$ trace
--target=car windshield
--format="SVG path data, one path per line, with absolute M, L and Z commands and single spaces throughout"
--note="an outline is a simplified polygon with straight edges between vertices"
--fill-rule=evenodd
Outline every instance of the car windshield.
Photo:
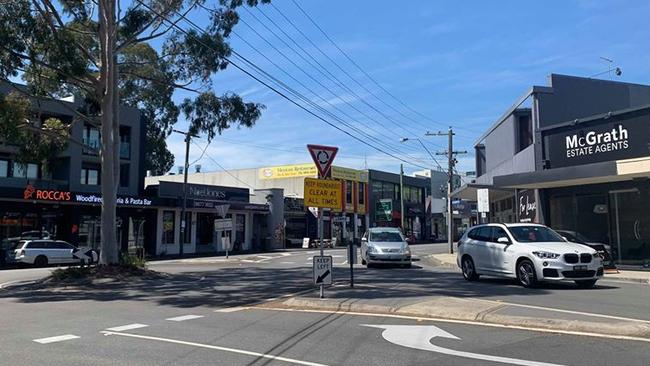
M 558 234 L 552 230 L 546 227 L 540 226 L 515 226 L 509 228 L 511 232 L 515 239 L 519 242 L 564 242 L 565 240 Z
M 381 242 L 402 242 L 403 240 L 399 232 L 393 231 L 384 231 L 372 232 L 371 230 L 369 239 L 370 241 Z

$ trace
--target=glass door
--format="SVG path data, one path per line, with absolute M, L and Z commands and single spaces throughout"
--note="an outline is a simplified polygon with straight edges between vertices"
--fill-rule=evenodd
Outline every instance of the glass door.
M 619 264 L 640 265 L 650 266 L 650 219 L 647 213 L 647 209 L 650 196 L 650 190 L 630 189 L 632 190 L 611 191 L 610 194 L 612 209 L 610 216 L 612 231 L 612 244 L 613 257 Z

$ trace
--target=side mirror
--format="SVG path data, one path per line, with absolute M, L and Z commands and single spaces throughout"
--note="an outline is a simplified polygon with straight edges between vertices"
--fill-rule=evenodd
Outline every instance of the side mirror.
M 498 243 L 506 244 L 510 244 L 510 240 L 506 237 L 499 237 L 497 240 Z
M 566 241 L 570 241 L 564 236 L 561 237 Z
M 362 239 L 361 237 L 361 242 L 366 242 L 369 240 L 365 237 L 363 237 Z

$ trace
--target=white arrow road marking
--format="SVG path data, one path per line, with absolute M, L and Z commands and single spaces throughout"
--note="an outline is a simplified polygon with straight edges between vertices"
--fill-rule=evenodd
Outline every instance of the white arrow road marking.
M 562 365 L 496 356 L 480 354 L 454 350 L 441 347 L 435 345 L 430 342 L 431 338 L 439 337 L 459 340 L 461 339 L 435 326 L 387 325 L 376 325 L 362 324 L 362 326 L 384 329 L 381 336 L 386 340 L 394 344 L 410 348 L 434 352 L 448 355 L 494 362 L 526 366 L 562 366 Z
M 294 359 L 275 355 L 256 352 L 239 349 L 211 345 L 185 341 L 166 338 L 157 337 L 125 333 L 102 331 L 102 333 L 107 336 L 114 335 L 156 341 L 171 343 L 202 348 L 210 349 L 227 352 L 251 356 L 260 358 L 264 358 L 278 361 L 307 366 L 328 366 L 324 364 Z
M 80 338 L 81 337 L 75 335 L 69 334 L 65 335 L 55 336 L 51 337 L 38 339 L 34 339 L 33 341 L 41 344 L 46 344 L 63 341 Z
M 132 323 L 134 324 L 131 324 L 120 326 L 109 328 L 106 330 L 119 332 L 129 330 L 143 328 L 148 326 L 148 325 L 136 323 Z
M 178 322 L 188 320 L 196 319 L 204 317 L 205 316 L 197 315 L 183 315 L 185 316 L 181 316 L 169 318 L 165 319 L 169 321 L 174 321 Z

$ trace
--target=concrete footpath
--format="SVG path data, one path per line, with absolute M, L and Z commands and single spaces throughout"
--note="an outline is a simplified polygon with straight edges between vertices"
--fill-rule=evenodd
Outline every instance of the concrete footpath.
M 603 279 L 606 280 L 612 280 L 625 281 L 639 283 L 650 284 L 650 271 L 640 270 L 623 270 L 623 269 L 616 272 L 606 272 Z M 422 260 L 427 262 L 430 264 L 460 271 L 457 265 L 456 258 L 456 254 L 450 254 L 446 253 L 444 254 L 433 254 L 422 258 Z
M 320 300 L 318 291 L 314 290 L 285 299 L 265 303 L 257 307 L 336 312 L 373 314 L 388 314 L 439 320 L 468 322 L 564 333 L 625 338 L 650 341 L 650 321 L 609 315 L 567 310 L 481 299 L 444 296 L 429 296 L 410 301 L 392 300 L 373 296 L 373 291 L 383 291 L 375 286 L 358 285 L 353 290 L 347 286 L 340 285 L 327 288 L 325 298 Z

